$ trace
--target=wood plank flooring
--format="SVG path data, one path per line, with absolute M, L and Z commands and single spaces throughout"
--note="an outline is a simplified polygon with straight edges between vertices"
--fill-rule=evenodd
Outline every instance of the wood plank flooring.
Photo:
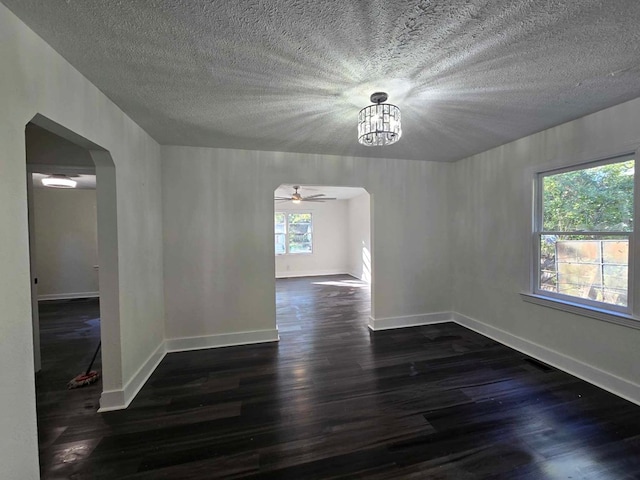
M 528 361 L 523 355 L 453 323 L 371 333 L 366 326 L 370 302 L 369 288 L 347 275 L 277 280 L 277 315 L 281 341 L 276 343 L 168 354 L 127 411 L 95 414 L 101 385 L 66 391 L 66 382 L 81 371 L 97 342 L 96 301 L 50 302 L 41 305 L 44 370 L 37 377 L 41 465 L 43 479 L 206 479 L 214 478 L 307 479 L 344 478 L 396 479 L 640 479 L 640 408 L 562 372 Z

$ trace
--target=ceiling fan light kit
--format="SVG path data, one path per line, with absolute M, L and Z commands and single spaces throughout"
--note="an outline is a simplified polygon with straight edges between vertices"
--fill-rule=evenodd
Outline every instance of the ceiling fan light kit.
M 57 174 L 53 174 L 46 177 L 41 180 L 43 185 L 47 187 L 54 188 L 76 188 L 77 182 L 65 175 Z
M 387 92 L 376 92 L 371 95 L 370 99 L 373 104 L 361 109 L 358 115 L 358 140 L 360 144 L 367 146 L 381 146 L 394 144 L 402 137 L 400 109 L 395 105 L 384 103 L 388 98 Z

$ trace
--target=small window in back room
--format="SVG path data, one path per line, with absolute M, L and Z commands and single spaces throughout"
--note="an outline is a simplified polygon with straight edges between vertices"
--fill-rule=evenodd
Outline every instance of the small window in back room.
M 534 293 L 595 306 L 606 304 L 608 308 L 627 310 L 629 303 L 629 289 L 630 239 L 634 229 L 633 221 L 634 189 L 634 160 L 628 156 L 567 169 L 538 173 L 536 193 L 535 236 L 537 282 Z
M 308 254 L 313 252 L 312 214 L 307 212 L 301 213 L 295 213 L 275 212 L 274 220 L 275 246 L 275 255 L 294 254 Z

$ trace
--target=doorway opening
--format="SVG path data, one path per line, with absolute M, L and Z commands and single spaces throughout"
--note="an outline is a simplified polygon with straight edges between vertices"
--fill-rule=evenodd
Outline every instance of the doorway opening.
M 66 411 L 95 413 L 105 392 L 122 388 L 118 271 L 118 256 L 115 166 L 110 153 L 103 148 L 39 114 L 25 126 L 30 259 L 32 282 L 32 315 L 35 371 L 42 371 L 36 378 L 36 386 L 39 426 L 46 423 L 41 415 L 61 419 Z M 101 369 L 101 381 L 89 387 L 67 391 L 67 384 L 72 378 L 86 370 L 91 359 L 96 352 L 100 341 L 102 345 L 92 369 Z M 76 183 L 76 188 L 65 190 L 44 187 L 42 182 L 46 177 Z M 38 386 L 50 390 L 42 396 Z M 80 401 L 78 409 L 69 406 Z M 41 340 L 47 343 L 46 348 L 41 348 Z
M 339 335 L 355 329 L 368 337 L 368 324 L 372 309 L 371 290 L 373 282 L 371 220 L 371 196 L 364 188 L 289 184 L 282 184 L 274 191 L 274 255 L 276 286 L 276 322 L 281 339 L 286 339 L 287 333 L 303 335 L 310 343 L 307 347 L 314 343 L 312 333 L 330 332 Z

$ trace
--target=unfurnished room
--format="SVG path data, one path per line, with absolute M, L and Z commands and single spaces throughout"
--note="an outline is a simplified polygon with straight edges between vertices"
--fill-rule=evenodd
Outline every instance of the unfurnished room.
M 0 0 L 0 412 L 0 479 L 410 479 L 640 479 L 640 319 L 640 184 L 634 168 L 640 145 L 640 2 L 593 0 L 346 0 L 148 1 Z

